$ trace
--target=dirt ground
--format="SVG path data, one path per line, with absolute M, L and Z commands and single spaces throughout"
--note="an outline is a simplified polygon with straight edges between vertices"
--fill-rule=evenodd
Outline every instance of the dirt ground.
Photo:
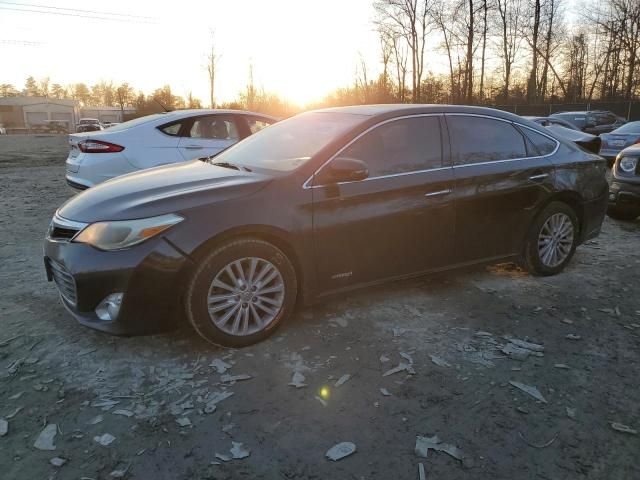
M 60 303 L 54 285 L 46 281 L 42 258 L 42 240 L 55 209 L 73 193 L 64 183 L 64 161 L 67 150 L 65 136 L 0 136 L 0 418 L 9 424 L 5 435 L 0 419 L 0 477 L 4 479 L 352 479 L 417 479 L 421 462 L 429 479 L 640 479 L 640 435 L 613 429 L 616 422 L 640 431 L 640 303 L 637 292 L 640 281 L 640 224 L 606 220 L 601 237 L 580 247 L 568 270 L 554 278 L 534 278 L 509 265 L 453 272 L 361 291 L 300 312 L 271 339 L 244 350 L 221 350 L 206 344 L 187 328 L 157 336 L 118 339 L 77 325 Z M 328 449 L 340 442 L 354 442 L 357 452 L 336 462 L 324 458 Z M 442 442 L 429 452 L 426 459 L 415 454 L 416 436 L 435 436 Z M 56 433 L 51 450 L 39 450 L 33 445 L 43 430 Z M 513 385 L 510 381 L 538 388 L 539 400 Z M 290 386 L 294 372 L 303 373 L 305 387 Z M 540 344 L 519 350 L 513 337 Z M 352 377 L 336 388 L 336 381 L 346 374 Z M 383 376 L 399 364 L 403 370 Z M 49 462 L 57 456 L 62 467 Z

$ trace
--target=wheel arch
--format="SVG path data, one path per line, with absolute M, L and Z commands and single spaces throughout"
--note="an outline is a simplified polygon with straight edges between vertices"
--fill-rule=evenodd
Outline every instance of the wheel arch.
M 578 192 L 570 190 L 555 193 L 542 204 L 538 210 L 537 215 L 545 209 L 551 202 L 558 201 L 567 204 L 575 213 L 578 219 L 579 235 L 582 236 L 585 214 L 583 204 L 583 198 Z
M 298 291 L 301 297 L 305 297 L 305 274 L 301 259 L 295 247 L 290 233 L 280 228 L 267 225 L 255 224 L 257 225 L 246 225 L 229 229 L 218 234 L 206 240 L 196 247 L 190 255 L 191 262 L 184 270 L 181 276 L 185 281 L 198 265 L 198 261 L 215 248 L 220 245 L 227 242 L 243 238 L 253 238 L 262 240 L 270 243 L 282 251 L 292 263 L 296 276 L 296 280 L 298 287 Z

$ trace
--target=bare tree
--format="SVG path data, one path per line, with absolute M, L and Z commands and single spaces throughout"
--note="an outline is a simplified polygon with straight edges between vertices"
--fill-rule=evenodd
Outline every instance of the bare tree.
M 217 64 L 220 56 L 216 53 L 214 32 L 212 30 L 211 35 L 211 43 L 209 51 L 207 55 L 207 65 L 206 65 L 209 81 L 210 106 L 212 109 L 215 108 L 215 83 L 217 71 Z
M 431 4 L 429 0 L 378 0 L 373 4 L 378 14 L 378 23 L 385 24 L 387 28 L 405 40 L 411 54 L 412 98 L 413 103 L 419 103 L 421 99 L 420 88 L 424 71 L 424 55 L 427 36 L 431 31 L 431 24 L 429 16 Z
M 504 100 L 507 104 L 509 101 L 510 84 L 512 75 L 512 71 L 520 45 L 521 38 L 520 33 L 520 26 L 522 19 L 522 0 L 497 0 L 497 7 L 499 15 L 500 43 L 500 54 L 503 65 L 503 92 Z

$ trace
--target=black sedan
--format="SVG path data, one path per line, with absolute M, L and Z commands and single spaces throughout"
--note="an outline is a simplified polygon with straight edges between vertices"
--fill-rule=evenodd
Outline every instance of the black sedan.
M 65 307 L 83 324 L 116 334 L 133 334 L 157 331 L 185 316 L 199 334 L 212 343 L 236 347 L 248 345 L 269 336 L 292 312 L 296 304 L 313 302 L 334 293 L 385 281 L 474 264 L 516 260 L 535 275 L 553 275 L 568 264 L 577 246 L 599 234 L 607 206 L 608 190 L 603 159 L 523 118 L 493 109 L 455 106 L 387 105 L 338 108 L 304 113 L 263 130 L 209 160 L 156 168 L 110 180 L 71 199 L 56 212 L 44 243 L 45 262 L 49 280 L 55 280 Z
M 612 179 L 610 188 L 608 213 L 610 217 L 622 220 L 633 220 L 640 216 L 640 145 L 634 145 L 621 151 L 616 158 L 614 166 L 612 169 Z

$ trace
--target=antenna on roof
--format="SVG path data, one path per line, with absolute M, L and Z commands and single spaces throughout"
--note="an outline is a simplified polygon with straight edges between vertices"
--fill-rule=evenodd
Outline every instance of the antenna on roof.
M 162 109 L 166 112 L 170 112 L 171 110 L 169 109 L 162 103 L 157 99 L 155 98 L 153 98 L 154 101 L 160 105 Z

